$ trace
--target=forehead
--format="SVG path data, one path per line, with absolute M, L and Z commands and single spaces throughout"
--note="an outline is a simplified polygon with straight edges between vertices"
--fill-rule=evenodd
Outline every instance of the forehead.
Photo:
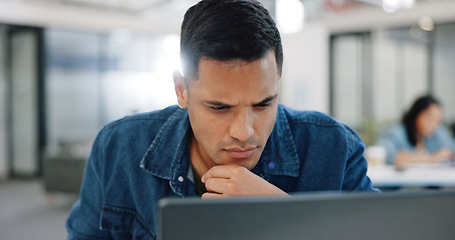
M 220 96 L 231 94 L 231 99 L 234 96 L 232 94 L 236 95 L 257 93 L 258 94 L 277 94 L 279 78 L 274 52 L 272 50 L 262 58 L 251 62 L 240 59 L 235 59 L 226 61 L 222 61 L 209 58 L 202 58 L 199 63 L 199 67 L 197 77 L 189 83 L 190 92 L 196 92 L 202 94 L 216 94 Z
M 434 103 L 430 105 L 424 112 L 428 113 L 426 114 L 438 115 L 442 113 L 442 111 L 441 107 L 437 104 Z
M 418 118 L 429 119 L 438 119 L 442 117 L 442 108 L 437 104 L 432 104 L 429 106 L 419 114 Z

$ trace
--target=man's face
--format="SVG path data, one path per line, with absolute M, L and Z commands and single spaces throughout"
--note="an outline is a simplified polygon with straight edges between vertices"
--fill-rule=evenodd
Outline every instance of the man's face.
M 248 62 L 241 60 L 220 61 L 206 58 L 200 59 L 197 79 L 190 80 L 180 93 L 176 86 L 180 107 L 187 108 L 194 137 L 190 146 L 190 151 L 196 151 L 201 158 L 207 170 L 214 165 L 222 165 L 233 164 L 243 166 L 251 170 L 258 162 L 268 138 L 272 132 L 276 117 L 277 109 L 280 77 L 278 73 L 274 54 L 271 50 L 265 57 L 253 62 Z

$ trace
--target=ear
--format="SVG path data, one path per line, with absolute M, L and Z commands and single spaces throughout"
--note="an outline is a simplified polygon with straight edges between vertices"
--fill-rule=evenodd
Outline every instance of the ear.
M 187 88 L 183 77 L 179 71 L 177 70 L 175 70 L 173 74 L 173 77 L 175 90 L 177 97 L 178 103 L 181 108 L 187 108 Z

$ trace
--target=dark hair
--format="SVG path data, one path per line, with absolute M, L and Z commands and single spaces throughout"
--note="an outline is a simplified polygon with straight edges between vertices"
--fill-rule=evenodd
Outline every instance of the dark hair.
M 436 104 L 440 106 L 440 102 L 430 95 L 426 95 L 426 96 L 419 97 L 413 104 L 407 112 L 403 115 L 402 122 L 405 127 L 408 140 L 412 146 L 416 146 L 417 142 L 417 133 L 416 120 L 419 114 L 430 106 L 430 105 L 435 104 Z
M 274 50 L 278 69 L 280 75 L 282 70 L 283 56 L 280 34 L 272 17 L 268 11 L 258 1 L 252 0 L 204 0 L 188 9 L 184 17 L 181 28 L 180 52 L 182 63 L 183 71 L 185 78 L 196 77 L 199 60 L 203 57 L 224 61 L 235 59 L 242 59 L 251 62 L 259 59 L 265 56 L 269 50 Z

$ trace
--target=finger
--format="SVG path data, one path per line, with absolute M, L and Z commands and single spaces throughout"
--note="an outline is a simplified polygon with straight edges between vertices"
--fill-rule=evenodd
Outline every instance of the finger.
M 202 176 L 201 180 L 204 184 L 208 178 L 226 178 L 226 179 L 230 178 L 233 167 L 234 168 L 239 166 L 233 165 L 216 165 L 210 169 Z
M 207 191 L 215 193 L 219 193 L 221 194 L 226 193 L 226 187 L 229 181 L 229 179 L 219 178 L 210 178 L 206 180 L 205 184 Z
M 208 193 L 204 193 L 202 196 L 202 199 L 210 199 L 221 198 L 226 197 L 221 194 L 217 193 L 206 192 Z

